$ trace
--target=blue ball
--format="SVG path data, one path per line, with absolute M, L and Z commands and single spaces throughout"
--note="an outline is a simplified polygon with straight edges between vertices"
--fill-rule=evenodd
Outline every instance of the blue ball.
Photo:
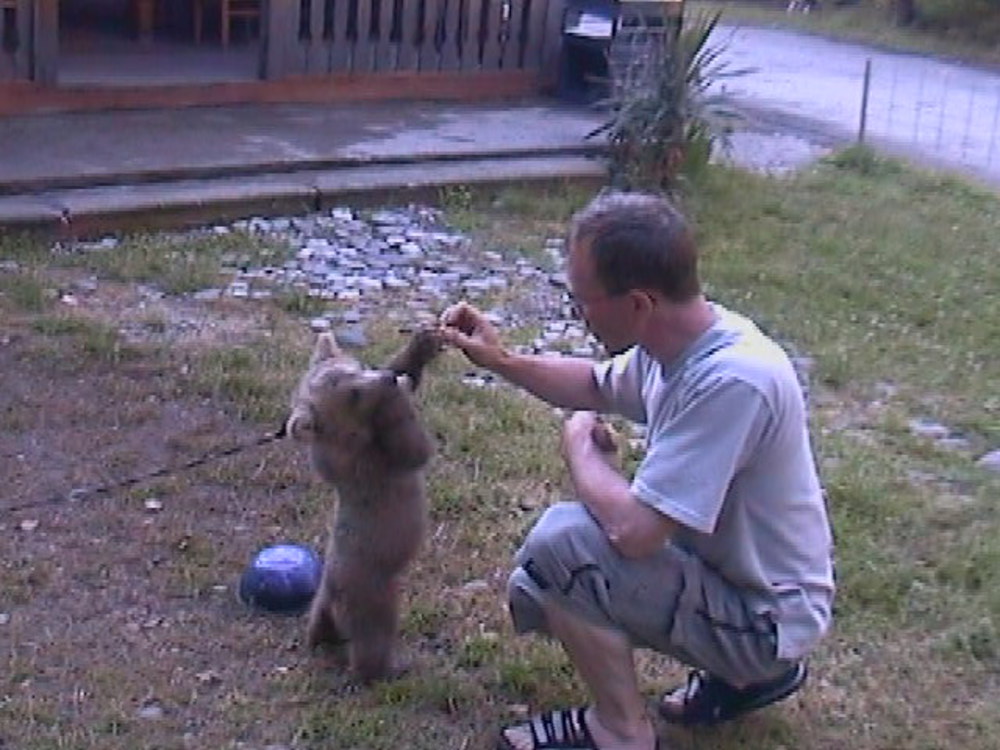
M 242 575 L 238 591 L 239 599 L 246 605 L 270 612 L 285 614 L 300 614 L 307 609 L 318 588 L 322 571 L 322 563 L 314 551 L 303 545 L 286 543 L 264 547 L 256 553 Z

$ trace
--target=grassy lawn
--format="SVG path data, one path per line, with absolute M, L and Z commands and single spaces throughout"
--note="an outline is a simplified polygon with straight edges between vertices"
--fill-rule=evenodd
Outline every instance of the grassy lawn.
M 734 25 L 745 24 L 782 27 L 815 33 L 840 39 L 875 45 L 893 50 L 918 52 L 991 67 L 1000 67 L 1000 47 L 971 39 L 968 34 L 944 34 L 913 28 L 897 28 L 888 18 L 885 10 L 867 2 L 839 6 L 827 0 L 818 11 L 807 14 L 785 12 L 786 2 L 749 2 L 745 0 L 688 0 L 685 13 L 721 11 L 723 23 Z
M 329 492 L 312 477 L 297 445 L 280 444 L 92 502 L 0 517 L 0 747 L 34 750 L 61 748 L 295 748 L 464 750 L 491 746 L 497 725 L 532 710 L 580 701 L 585 696 L 558 649 L 537 639 L 513 637 L 502 599 L 511 553 L 534 517 L 565 489 L 552 410 L 506 388 L 469 388 L 460 381 L 468 366 L 450 352 L 428 374 L 421 405 L 439 445 L 430 476 L 432 535 L 409 578 L 403 641 L 415 667 L 404 679 L 363 692 L 346 691 L 336 670 L 301 646 L 303 621 L 250 614 L 232 600 L 233 581 L 251 552 L 268 541 L 291 538 L 322 546 Z M 979 455 L 1000 448 L 1000 203 L 991 192 L 849 151 L 790 178 L 778 179 L 713 168 L 688 201 L 704 248 L 704 275 L 712 297 L 754 316 L 799 355 L 813 359 L 810 417 L 835 530 L 839 588 L 835 628 L 812 660 L 812 679 L 797 697 L 722 730 L 663 731 L 669 748 L 764 748 L 993 748 L 1000 733 L 1000 476 L 976 465 Z M 278 248 L 237 238 L 206 239 L 196 246 L 162 237 L 131 238 L 112 254 L 56 255 L 32 238 L 6 239 L 0 247 L 0 466 L 0 505 L 134 470 L 137 458 L 155 466 L 273 429 L 310 349 L 303 300 L 288 296 L 248 307 L 179 296 L 201 286 L 238 253 L 271 258 Z M 455 222 L 473 235 L 472 254 L 489 249 L 541 259 L 544 239 L 558 235 L 568 214 L 590 197 L 586 190 L 567 186 L 552 190 L 453 191 L 442 197 Z M 650 698 L 685 672 L 663 659 L 643 653 L 639 664 Z M 99 310 L 57 301 L 82 275 L 114 293 Z M 368 361 L 382 361 L 401 339 L 388 317 L 369 326 Z M 965 440 L 949 450 L 909 429 L 913 420 L 934 420 Z M 210 320 L 195 334 L 164 338 L 178 321 Z M 163 275 L 166 298 L 136 297 L 136 289 Z M 539 296 L 544 290 L 514 286 L 505 295 Z

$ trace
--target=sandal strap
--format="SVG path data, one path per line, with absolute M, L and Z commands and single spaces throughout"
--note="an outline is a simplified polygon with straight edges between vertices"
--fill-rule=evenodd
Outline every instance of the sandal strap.
M 693 671 L 689 673 L 683 700 L 683 712 L 691 720 L 702 722 L 712 722 L 719 721 L 728 704 L 736 694 L 736 690 L 723 681 L 704 671 Z
M 735 688 L 721 679 L 703 671 L 691 671 L 685 685 L 667 694 L 680 700 L 681 707 L 680 713 L 661 709 L 661 714 L 669 721 L 675 721 L 685 724 L 714 724 L 734 718 L 741 714 L 770 704 L 786 697 L 797 690 L 805 680 L 807 672 L 804 662 L 800 662 L 788 672 L 772 681 L 742 689 Z
M 597 750 L 585 718 L 585 706 L 581 708 L 554 710 L 542 713 L 531 718 L 526 724 L 530 730 L 534 750 Z M 506 728 L 517 728 L 525 724 L 512 725 Z

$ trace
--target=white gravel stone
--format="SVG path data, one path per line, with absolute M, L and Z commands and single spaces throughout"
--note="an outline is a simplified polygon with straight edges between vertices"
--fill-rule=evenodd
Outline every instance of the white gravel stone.
M 918 436 L 937 440 L 945 438 L 949 436 L 951 431 L 948 427 L 935 421 L 926 419 L 914 419 L 909 422 L 909 428 L 912 434 Z
M 995 472 L 1000 473 L 1000 450 L 993 450 L 980 457 L 976 462 L 977 465 L 988 470 Z

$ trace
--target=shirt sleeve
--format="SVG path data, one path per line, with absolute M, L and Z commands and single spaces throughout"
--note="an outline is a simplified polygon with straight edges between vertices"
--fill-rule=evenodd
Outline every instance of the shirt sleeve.
M 647 452 L 633 479 L 632 491 L 635 496 L 679 523 L 696 531 L 709 534 L 714 531 L 730 485 L 736 475 L 752 456 L 763 437 L 770 419 L 770 411 L 763 396 L 752 386 L 737 379 L 721 379 L 703 388 L 671 419 L 651 433 Z
M 600 392 L 613 411 L 636 423 L 646 424 L 646 411 L 642 396 L 643 385 L 645 377 L 644 357 L 636 346 L 618 355 L 594 365 L 593 376 Z

